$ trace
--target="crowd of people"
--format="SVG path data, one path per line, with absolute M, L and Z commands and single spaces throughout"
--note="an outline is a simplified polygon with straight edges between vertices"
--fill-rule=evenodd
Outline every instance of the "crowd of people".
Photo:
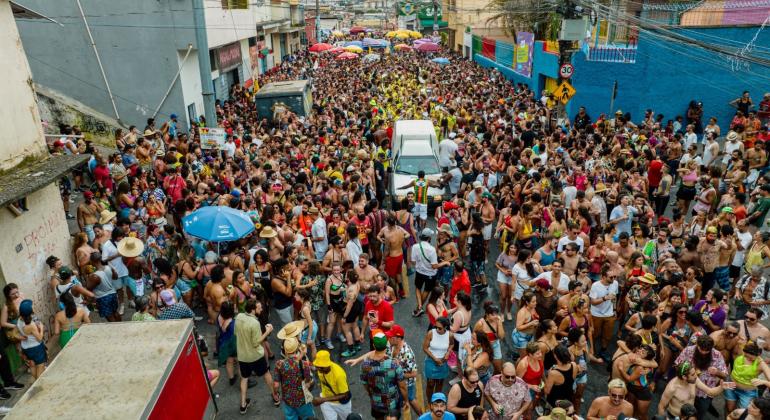
M 312 80 L 312 112 L 304 117 L 289 110 L 275 115 L 258 115 L 251 90 L 234 85 L 229 100 L 216 103 L 217 122 L 200 119 L 186 130 L 173 115 L 158 127 L 152 118 L 144 129 L 117 130 L 115 153 L 95 153 L 89 164 L 61 183 L 66 209 L 71 197 L 83 195 L 72 216 L 77 222 L 71 267 L 61 263 L 65 256 L 50 257 L 51 284 L 60 307 L 53 332 L 63 347 L 82 324 L 94 320 L 121 321 L 131 306 L 134 321 L 190 318 L 216 327 L 216 359 L 230 385 L 240 385 L 240 414 L 248 413 L 253 377 L 261 377 L 287 419 L 397 418 L 410 409 L 423 419 L 550 419 L 697 418 L 717 414 L 712 398 L 723 394 L 723 414 L 737 420 L 770 419 L 770 400 L 761 393 L 770 382 L 770 369 L 762 356 L 770 347 L 770 331 L 762 323 L 770 314 L 770 284 L 762 271 L 770 265 L 770 234 L 765 229 L 770 202 L 768 123 L 747 107 L 731 121 L 703 121 L 702 105 L 693 101 L 683 116 L 617 113 L 592 118 L 584 107 L 570 120 L 559 115 L 551 98 L 446 51 L 451 64 L 443 67 L 424 55 L 408 51 L 385 54 L 379 61 L 334 60 L 332 55 L 301 53 L 260 78 L 259 86 L 282 80 Z M 399 202 L 387 193 L 393 166 L 390 144 L 397 119 L 430 119 L 436 128 L 441 176 L 427 179 L 421 173 Z M 47 363 L 42 327 L 31 315 L 31 304 L 9 283 L 1 323 L 9 340 L 5 352 L 21 351 L 35 378 Z M 245 211 L 255 224 L 255 233 L 231 243 L 208 243 L 185 233 L 181 218 L 204 206 L 225 206 Z M 404 328 L 395 321 L 394 307 L 406 308 L 409 289 L 417 297 L 410 313 L 429 329 L 421 342 L 407 343 Z M 87 153 L 90 148 L 68 126 L 51 146 L 53 153 Z M 219 150 L 201 148 L 199 127 L 213 124 L 227 129 L 226 144 Z M 356 366 L 372 410 L 353 414 L 351 400 L 358 381 L 348 377 L 344 365 Z M 428 185 L 445 189 L 452 198 L 429 207 L 425 192 Z M 607 395 L 583 402 L 588 381 L 607 383 Z M 427 405 L 417 399 L 417 384 L 424 384 Z M 770 110 L 770 94 L 759 105 Z M 274 333 L 281 348 L 269 345 Z

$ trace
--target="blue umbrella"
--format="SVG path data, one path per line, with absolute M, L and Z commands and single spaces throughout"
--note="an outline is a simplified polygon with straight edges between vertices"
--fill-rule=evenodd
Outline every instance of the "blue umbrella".
M 223 206 L 208 206 L 201 208 L 186 216 L 182 220 L 183 228 L 186 233 L 192 236 L 211 242 L 224 242 L 237 240 L 247 235 L 256 229 L 248 214 L 242 211 Z
M 431 60 L 433 62 L 438 63 L 436 64 L 446 65 L 450 63 L 449 59 L 443 57 L 439 57 Z
M 347 41 L 349 42 L 345 42 L 344 47 L 352 46 L 356 46 L 362 48 L 363 48 L 363 43 L 360 41 Z

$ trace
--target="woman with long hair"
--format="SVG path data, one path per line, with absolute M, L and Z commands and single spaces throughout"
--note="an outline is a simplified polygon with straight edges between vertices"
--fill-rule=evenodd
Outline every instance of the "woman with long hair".
M 519 309 L 521 306 L 521 299 L 524 293 L 531 291 L 532 281 L 542 272 L 542 268 L 539 263 L 532 258 L 532 252 L 526 249 L 521 249 L 516 256 L 516 261 L 511 270 L 512 279 L 514 283 L 513 297 L 511 295 L 511 303 L 516 305 Z
M 503 253 L 500 253 L 494 265 L 498 269 L 497 277 L 497 281 L 499 289 L 499 299 L 501 312 L 508 320 L 512 320 L 511 309 L 512 311 L 512 297 L 511 297 L 513 282 L 513 269 L 517 262 L 517 252 L 515 243 L 509 242 Z
M 180 248 L 179 255 L 179 261 L 176 266 L 176 271 L 178 275 L 178 279 L 176 284 L 181 294 L 185 304 L 192 309 L 193 307 L 194 292 L 198 290 L 197 275 L 197 265 L 195 259 L 195 250 L 190 246 L 185 244 Z
M 532 401 L 528 411 L 530 415 L 526 418 L 532 419 L 534 408 L 537 404 L 542 392 L 541 385 L 546 371 L 544 367 L 543 354 L 537 342 L 529 342 L 526 346 L 524 355 L 519 360 L 516 366 L 516 376 L 520 378 L 527 384 Z
M 501 343 L 505 336 L 503 321 L 499 308 L 492 301 L 486 301 L 483 306 L 484 310 L 484 316 L 477 321 L 473 329 L 474 332 L 480 332 L 486 335 L 493 350 L 493 363 L 495 370 L 495 375 L 502 371 L 503 360 L 502 347 Z
M 523 294 L 521 301 L 516 317 L 516 326 L 512 334 L 512 344 L 522 357 L 525 356 L 528 345 L 532 340 L 535 332 L 540 324 L 539 317 L 536 310 L 537 303 L 537 299 L 534 293 L 528 291 Z
M 466 357 L 463 361 L 462 371 L 468 368 L 474 368 L 478 373 L 480 381 L 485 385 L 491 377 L 494 369 L 492 363 L 492 357 L 493 351 L 486 335 L 479 332 L 476 332 L 470 341 L 466 341 L 463 346 Z
M 427 300 L 426 311 L 428 315 L 429 323 L 429 329 L 435 326 L 436 319 L 444 317 L 448 317 L 449 313 L 445 305 L 445 289 L 441 286 L 437 286 L 433 288 Z
M 426 355 L 424 373 L 426 380 L 426 395 L 431 395 L 442 390 L 444 382 L 448 377 L 450 370 L 447 362 L 450 356 L 454 341 L 452 333 L 448 331 L 449 321 L 447 318 L 438 318 L 436 322 L 435 328 L 428 331 L 423 341 L 422 349 Z
M 69 291 L 62 294 L 59 299 L 64 308 L 56 313 L 54 320 L 54 335 L 59 337 L 59 343 L 62 349 L 66 345 L 75 334 L 79 328 L 84 323 L 90 323 L 90 320 L 84 308 L 77 305 L 72 294 Z
M 316 352 L 315 340 L 318 334 L 318 325 L 312 316 L 311 297 L 309 289 L 298 289 L 296 293 L 300 300 L 301 307 L 300 307 L 298 319 L 305 321 L 305 326 L 299 338 L 301 344 L 307 345 L 308 355 L 311 361 L 315 358 Z
M 363 311 L 364 305 L 358 298 L 361 293 L 362 284 L 359 280 L 359 276 L 355 271 L 351 270 L 347 277 L 347 286 L 344 299 L 345 307 L 341 316 L 342 320 L 342 329 L 347 346 L 346 350 L 341 353 L 342 357 L 351 357 L 361 350 L 361 344 L 363 340 L 363 336 L 357 322 Z
M 46 348 L 44 342 L 44 325 L 33 315 L 32 300 L 26 299 L 19 304 L 19 317 L 16 322 L 16 327 L 23 338 L 20 343 L 22 351 L 26 359 L 27 364 L 30 368 L 30 372 L 35 380 L 40 377 L 45 369 L 48 360 Z
M 97 251 L 90 244 L 89 246 L 87 234 L 84 232 L 78 232 L 74 237 L 73 249 L 78 270 L 81 273 L 86 273 L 86 268 L 90 263 L 90 255 Z
M 547 401 L 551 406 L 556 406 L 556 401 L 561 400 L 573 401 L 575 394 L 573 386 L 576 378 L 580 372 L 580 368 L 576 363 L 572 361 L 572 355 L 566 346 L 559 344 L 552 351 L 555 359 L 555 363 L 546 376 L 544 388 L 543 390 Z
M 544 365 L 546 369 L 549 369 L 557 363 L 553 352 L 554 348 L 560 343 L 557 337 L 558 328 L 554 321 L 550 319 L 545 319 L 540 321 L 537 329 L 536 338 L 536 342 L 538 345 L 543 356 Z

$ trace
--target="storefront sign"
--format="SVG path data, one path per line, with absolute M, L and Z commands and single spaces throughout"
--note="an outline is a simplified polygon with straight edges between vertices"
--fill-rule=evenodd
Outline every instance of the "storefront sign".
M 216 54 L 218 62 L 218 68 L 220 72 L 224 72 L 240 65 L 242 60 L 241 53 L 240 43 L 234 43 L 218 48 Z
M 224 146 L 226 137 L 226 131 L 222 128 L 216 128 L 200 127 L 200 143 L 202 149 L 220 149 Z

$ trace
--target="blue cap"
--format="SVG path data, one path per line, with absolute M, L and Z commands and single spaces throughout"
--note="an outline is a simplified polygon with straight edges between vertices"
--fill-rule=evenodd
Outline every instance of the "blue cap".
M 21 316 L 28 316 L 32 314 L 33 312 L 33 304 L 32 300 L 28 299 L 25 299 L 20 303 L 19 308 L 19 312 Z
M 431 401 L 431 403 L 437 402 L 438 401 L 447 402 L 447 398 L 445 394 L 440 392 L 439 392 L 432 394 Z
M 241 196 L 241 192 L 239 190 L 235 189 L 230 192 L 230 194 L 234 197 L 239 197 Z
M 177 115 L 173 113 L 171 114 L 170 115 L 170 119 L 176 119 L 177 117 Z

